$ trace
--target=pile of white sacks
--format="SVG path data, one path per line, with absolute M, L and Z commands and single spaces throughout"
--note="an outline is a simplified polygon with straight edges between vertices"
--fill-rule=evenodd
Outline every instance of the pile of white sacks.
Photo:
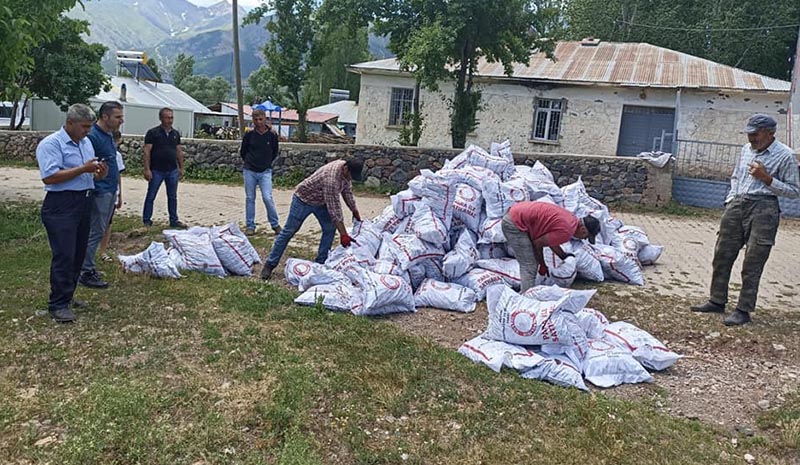
M 656 263 L 664 248 L 651 243 L 642 229 L 624 224 L 612 216 L 605 205 L 589 196 L 581 180 L 560 188 L 545 165 L 515 166 L 509 143 L 493 144 L 489 152 L 472 145 L 437 171 L 424 170 L 409 182 L 409 188 L 391 197 L 391 202 L 377 218 L 356 223 L 350 233 L 357 243 L 348 248 L 335 247 L 324 265 L 295 258 L 287 259 L 285 270 L 286 281 L 303 292 L 294 302 L 304 305 L 322 305 L 329 310 L 351 312 L 357 315 L 377 315 L 413 311 L 422 306 L 461 312 L 473 312 L 477 302 L 486 298 L 490 319 L 486 333 L 462 345 L 459 352 L 498 371 L 504 365 L 518 370 L 526 377 L 586 389 L 583 379 L 602 387 L 653 380 L 646 369 L 664 370 L 680 358 L 647 333 L 625 322 L 609 323 L 600 312 L 585 307 L 595 291 L 568 290 L 576 278 L 598 282 L 608 279 L 643 286 L 642 266 Z M 579 217 L 590 215 L 600 220 L 601 230 L 594 245 L 576 238 L 560 247 L 576 256 L 563 261 L 545 247 L 544 255 L 550 276 L 539 276 L 537 286 L 521 295 L 519 265 L 501 230 L 501 219 L 515 202 L 531 200 L 559 204 Z
M 118 256 L 124 271 L 139 274 L 147 274 L 161 278 L 181 278 L 180 270 L 195 271 L 222 277 L 227 275 L 248 276 L 252 274 L 253 266 L 261 261 L 258 253 L 236 224 L 229 224 L 221 227 L 193 227 L 188 230 L 164 230 L 163 232 L 169 243 L 169 249 L 159 242 L 152 242 L 146 250 L 133 256 Z

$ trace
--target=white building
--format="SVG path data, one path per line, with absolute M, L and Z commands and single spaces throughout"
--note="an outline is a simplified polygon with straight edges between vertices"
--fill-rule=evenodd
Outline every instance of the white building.
M 142 80 L 138 81 L 131 77 L 111 76 L 112 89 L 107 92 L 103 91 L 90 99 L 90 104 L 96 111 L 103 102 L 114 100 L 123 103 L 125 122 L 121 129 L 123 134 L 142 135 L 149 129 L 159 125 L 158 111 L 166 106 L 173 110 L 174 118 L 174 126 L 185 137 L 192 137 L 196 130 L 195 121 L 197 116 L 213 114 L 209 109 L 173 85 Z M 30 111 L 31 129 L 38 131 L 55 131 L 63 125 L 66 116 L 56 104 L 49 100 L 33 99 L 30 103 Z
M 312 111 L 338 115 L 337 126 L 344 131 L 347 136 L 356 137 L 358 117 L 358 107 L 356 102 L 351 100 L 341 100 L 327 104 L 310 109 Z
M 506 76 L 500 63 L 480 62 L 476 82 L 482 93 L 482 109 L 477 113 L 478 127 L 466 141 L 486 147 L 492 142 L 510 139 L 513 149 L 520 152 L 551 152 L 604 155 L 633 155 L 655 149 L 670 151 L 676 129 L 678 139 L 734 143 L 746 143 L 743 128 L 747 117 L 758 111 L 775 117 L 779 124 L 779 138 L 785 141 L 786 114 L 789 103 L 790 83 L 645 43 L 614 43 L 586 40 L 558 43 L 554 62 L 541 53 L 533 55 L 528 64 L 515 65 L 511 76 Z M 356 138 L 358 144 L 397 145 L 404 112 L 410 111 L 414 95 L 414 78 L 401 71 L 395 58 L 352 65 L 349 70 L 361 74 L 360 103 Z M 425 126 L 420 142 L 423 147 L 451 147 L 449 110 L 443 97 L 451 97 L 453 83 L 442 83 L 441 94 L 423 90 L 420 96 Z

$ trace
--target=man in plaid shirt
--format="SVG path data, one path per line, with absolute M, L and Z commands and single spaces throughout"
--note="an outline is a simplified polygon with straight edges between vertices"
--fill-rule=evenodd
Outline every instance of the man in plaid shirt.
M 339 199 L 342 197 L 356 220 L 361 220 L 352 191 L 352 180 L 362 181 L 363 161 L 352 159 L 350 160 L 337 160 L 324 165 L 299 184 L 293 197 L 286 223 L 276 239 L 263 267 L 261 274 L 262 279 L 269 279 L 273 270 L 278 264 L 290 240 L 301 227 L 307 217 L 313 214 L 317 219 L 323 231 L 316 259 L 317 263 L 324 264 L 331 248 L 336 231 L 339 231 L 342 246 L 349 247 L 353 241 L 345 228 L 343 214 Z
M 757 113 L 749 119 L 745 130 L 750 143 L 743 146 L 740 159 L 731 176 L 731 188 L 725 202 L 725 211 L 721 220 L 712 266 L 713 270 L 709 300 L 705 304 L 690 307 L 693 312 L 714 313 L 724 313 L 727 301 L 730 276 L 732 268 L 742 247 L 747 246 L 742 269 L 742 286 L 735 311 L 724 319 L 724 325 L 731 326 L 746 324 L 751 320 L 750 314 L 755 308 L 761 274 L 774 244 L 780 219 L 779 196 L 790 198 L 800 198 L 800 173 L 796 156 L 790 148 L 775 139 L 777 123 L 771 116 Z

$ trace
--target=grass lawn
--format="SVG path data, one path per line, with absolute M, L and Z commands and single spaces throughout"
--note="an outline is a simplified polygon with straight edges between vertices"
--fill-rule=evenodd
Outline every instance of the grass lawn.
M 36 205 L 0 205 L 0 399 L 0 463 L 109 464 L 525 464 L 537 463 L 664 464 L 742 463 L 725 434 L 699 422 L 667 417 L 644 402 L 630 402 L 526 380 L 507 370 L 498 375 L 424 339 L 407 335 L 389 322 L 293 305 L 295 291 L 253 278 L 215 278 L 189 272 L 178 281 L 123 274 L 116 263 L 100 265 L 112 285 L 108 290 L 79 289 L 76 297 L 89 301 L 90 309 L 78 310 L 79 322 L 60 326 L 34 312 L 46 308 L 50 253 Z M 160 240 L 158 231 L 137 228 L 135 219 L 115 219 L 115 239 L 132 238 L 145 245 L 149 238 Z M 794 407 L 766 424 L 795 419 L 800 415 Z M 297 257 L 311 253 L 302 248 L 289 251 Z

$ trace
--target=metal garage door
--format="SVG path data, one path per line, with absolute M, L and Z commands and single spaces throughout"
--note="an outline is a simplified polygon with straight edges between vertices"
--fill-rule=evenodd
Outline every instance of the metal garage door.
M 624 105 L 623 109 L 617 153 L 622 156 L 635 156 L 642 152 L 660 150 L 666 152 L 672 152 L 672 137 L 674 130 L 674 109 L 670 108 L 651 107 Z

